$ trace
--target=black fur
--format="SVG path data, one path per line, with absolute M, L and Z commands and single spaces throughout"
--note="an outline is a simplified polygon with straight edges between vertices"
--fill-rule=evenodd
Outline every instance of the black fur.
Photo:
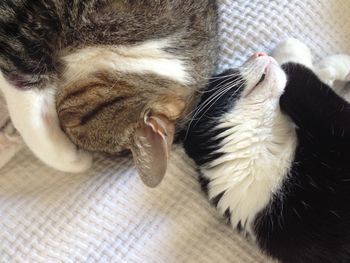
M 341 263 L 350 262 L 350 128 L 350 105 L 344 100 L 333 92 L 331 88 L 321 82 L 314 73 L 300 65 L 288 64 L 283 67 L 289 77 L 288 85 L 280 100 L 281 109 L 292 118 L 297 127 L 298 145 L 293 166 L 281 190 L 283 198 L 276 198 L 271 202 L 271 206 L 261 213 L 256 220 L 255 228 L 260 246 L 270 254 L 280 259 L 284 262 L 316 263 L 323 262 L 334 262 Z
M 264 252 L 286 263 L 341 263 L 350 262 L 350 104 L 340 97 L 329 87 L 321 82 L 312 71 L 298 64 L 289 63 L 282 66 L 288 77 L 288 82 L 284 93 L 280 99 L 280 106 L 283 112 L 291 117 L 291 121 L 295 122 L 298 143 L 291 169 L 277 195 L 271 200 L 269 205 L 257 216 L 253 227 L 259 245 Z M 234 107 L 235 98 L 231 99 L 225 96 L 208 109 L 208 113 L 194 125 L 190 126 L 187 138 L 184 142 L 184 146 L 188 154 L 199 166 L 204 165 L 217 157 L 212 151 L 218 151 L 217 141 L 211 139 L 217 135 L 215 128 L 216 122 L 212 117 L 218 118 L 230 108 Z M 207 89 L 219 89 L 220 83 L 215 82 Z M 204 189 L 209 182 L 209 180 L 201 180 Z M 203 97 L 202 102 L 209 96 L 210 92 Z M 233 77 L 227 76 L 226 81 L 230 81 Z
M 200 166 L 213 160 L 221 156 L 222 154 L 215 152 L 219 150 L 219 143 L 222 139 L 216 139 L 214 138 L 223 131 L 215 128 L 218 124 L 219 117 L 233 107 L 234 102 L 239 98 L 243 89 L 243 85 L 239 85 L 227 91 L 224 96 L 221 96 L 212 103 L 210 103 L 199 112 L 195 118 L 193 118 L 188 127 L 182 134 L 183 139 L 186 146 L 185 148 L 188 155 Z M 229 83 L 238 82 L 242 80 L 237 70 L 228 70 L 212 79 L 207 89 L 203 95 L 200 104 L 206 101 Z

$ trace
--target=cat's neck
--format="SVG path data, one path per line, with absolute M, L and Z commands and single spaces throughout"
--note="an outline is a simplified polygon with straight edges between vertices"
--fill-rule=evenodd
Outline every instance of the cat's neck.
M 251 223 L 255 217 L 268 203 L 271 199 L 273 194 L 278 190 L 292 163 L 296 146 L 296 139 L 295 130 L 290 120 L 286 116 L 281 113 L 277 100 L 270 103 L 262 103 L 251 104 L 241 100 L 235 106 L 234 111 L 228 113 L 222 117 L 222 123 L 217 127 L 226 129 L 220 136 L 224 137 L 219 151 L 224 153 L 224 155 L 210 163 L 208 166 L 202 169 L 204 176 L 215 181 L 209 191 L 210 198 L 213 198 L 224 192 L 224 194 L 218 204 L 219 209 L 223 214 L 228 208 L 232 213 L 231 223 L 235 226 L 239 224 Z

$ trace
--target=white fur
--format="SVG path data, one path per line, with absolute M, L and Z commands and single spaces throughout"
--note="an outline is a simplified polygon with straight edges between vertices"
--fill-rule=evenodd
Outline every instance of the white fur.
M 345 88 L 346 86 L 346 82 L 350 81 L 350 56 L 343 54 L 336 55 L 332 55 L 325 58 L 318 63 L 315 67 L 315 72 L 322 81 L 332 87 L 335 92 L 340 96 L 349 102 L 350 102 L 350 94 L 349 89 Z
M 67 56 L 63 58 L 67 65 L 67 69 L 65 73 L 65 78 L 70 80 L 89 73 L 96 71 L 96 69 L 105 69 L 128 73 L 145 74 L 153 73 L 178 82 L 184 84 L 189 84 L 191 79 L 188 73 L 190 70 L 184 61 L 177 57 L 165 51 L 165 49 L 170 47 L 169 41 L 165 39 L 154 41 L 148 41 L 138 45 L 128 46 L 117 46 L 108 48 L 104 47 L 92 47 L 86 48 Z
M 274 194 L 279 188 L 284 177 L 287 173 L 294 155 L 296 144 L 296 136 L 290 120 L 279 111 L 279 98 L 283 91 L 286 81 L 285 75 L 275 62 L 269 66 L 264 82 L 251 91 L 263 73 L 270 58 L 264 57 L 248 62 L 242 74 L 247 81 L 247 85 L 241 98 L 235 105 L 232 111 L 223 116 L 223 120 L 217 129 L 226 128 L 225 132 L 219 136 L 225 137 L 221 144 L 220 152 L 225 152 L 223 156 L 215 160 L 202 170 L 204 176 L 211 180 L 209 187 L 209 197 L 213 198 L 221 193 L 225 192 L 218 204 L 219 211 L 223 214 L 228 208 L 231 213 L 231 223 L 235 227 L 240 223 L 248 230 L 255 217 L 269 202 Z
M 279 64 L 281 65 L 287 62 L 293 62 L 302 64 L 307 67 L 313 70 L 312 55 L 310 49 L 302 42 L 296 39 L 292 38 L 288 38 L 282 42 L 277 46 L 272 55 Z
M 339 81 L 350 81 L 350 55 L 339 54 L 335 55 L 329 56 L 319 62 L 315 68 L 315 72 L 319 77 L 322 81 L 331 86 L 333 86 L 334 82 L 338 80 Z
M 67 172 L 79 172 L 84 171 L 90 167 L 91 163 L 91 158 L 88 154 L 78 151 L 76 147 L 66 136 L 60 128 L 54 101 L 55 87 L 48 87 L 42 90 L 33 89 L 29 90 L 19 90 L 9 84 L 0 73 L 0 87 L 6 99 L 12 122 L 15 127 L 21 135 L 24 141 L 37 157 L 50 166 L 59 170 Z

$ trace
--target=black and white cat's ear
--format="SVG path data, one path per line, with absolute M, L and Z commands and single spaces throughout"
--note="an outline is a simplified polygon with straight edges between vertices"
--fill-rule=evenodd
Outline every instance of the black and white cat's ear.
M 175 131 L 175 124 L 163 115 L 158 115 L 146 114 L 143 122 L 134 135 L 134 142 L 131 149 L 133 154 L 135 164 L 138 172 L 144 184 L 149 187 L 153 188 L 159 185 L 164 177 L 167 170 L 171 146 L 173 142 Z

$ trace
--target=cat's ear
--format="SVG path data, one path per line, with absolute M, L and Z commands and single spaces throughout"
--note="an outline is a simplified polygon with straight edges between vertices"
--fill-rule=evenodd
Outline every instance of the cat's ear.
M 140 176 L 145 185 L 153 188 L 159 185 L 163 178 L 166 172 L 168 164 L 171 146 L 173 142 L 175 131 L 175 123 L 169 120 L 165 115 L 157 114 L 147 113 L 144 118 L 143 122 L 137 130 L 134 136 L 134 141 L 131 149 L 133 154 L 135 165 Z

